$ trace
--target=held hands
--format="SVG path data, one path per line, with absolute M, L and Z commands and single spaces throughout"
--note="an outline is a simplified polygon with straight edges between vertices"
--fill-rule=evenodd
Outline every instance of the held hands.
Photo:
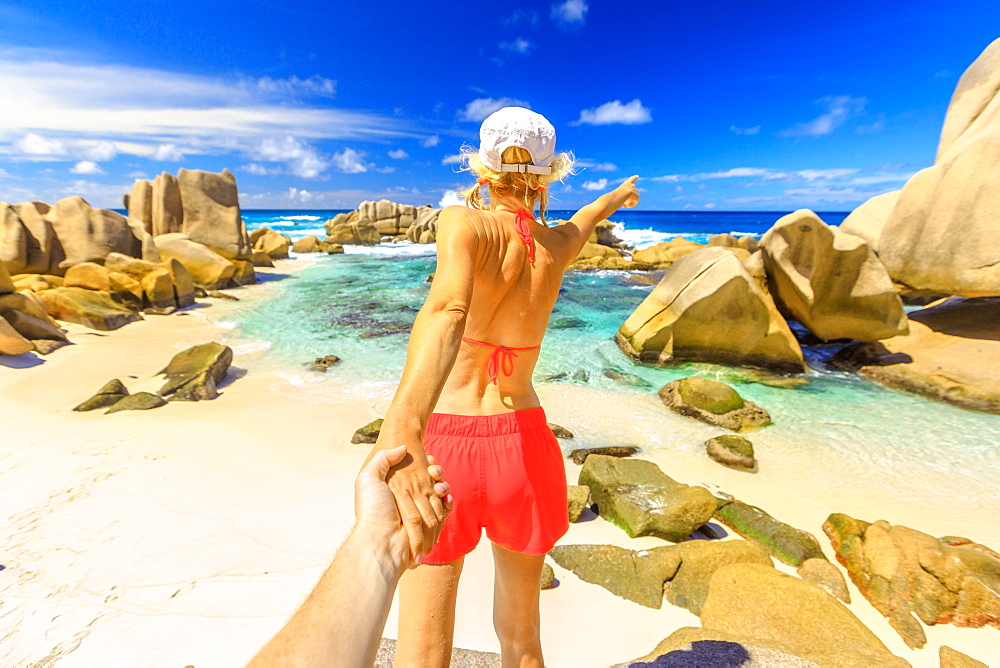
M 452 501 L 446 490 L 441 495 L 434 474 L 442 469 L 433 463 L 433 457 L 428 456 L 417 462 L 412 453 L 404 451 L 405 455 L 395 463 L 387 478 L 388 485 L 394 498 L 399 517 L 402 522 L 409 544 L 412 567 L 418 565 L 435 544 L 443 527 L 444 522 L 452 507 Z
M 617 188 L 615 192 L 621 195 L 624 199 L 621 208 L 631 208 L 636 206 L 639 201 L 639 192 L 634 183 L 639 179 L 638 174 L 630 177 L 626 180 Z
M 436 506 L 430 506 L 440 509 L 440 516 L 435 510 L 436 528 L 425 534 L 421 527 L 423 515 L 418 511 L 416 529 L 421 540 L 413 550 L 412 529 L 400 524 L 403 517 L 403 505 L 398 502 L 394 491 L 390 491 L 391 483 L 387 485 L 387 475 L 394 479 L 399 477 L 398 471 L 390 473 L 391 468 L 401 464 L 406 459 L 412 462 L 412 457 L 407 453 L 404 445 L 396 448 L 376 451 L 360 472 L 355 484 L 356 529 L 374 534 L 375 540 L 385 542 L 401 567 L 412 567 L 419 564 L 418 553 L 422 557 L 436 542 L 445 518 L 453 506 L 449 483 L 443 481 L 443 469 L 436 465 L 432 456 L 428 456 L 421 483 L 427 482 Z M 430 504 L 426 496 L 424 501 Z M 415 470 L 411 464 L 410 471 Z

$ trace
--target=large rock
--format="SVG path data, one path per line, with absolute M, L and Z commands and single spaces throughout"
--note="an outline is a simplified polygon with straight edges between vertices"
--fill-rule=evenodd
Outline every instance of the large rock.
M 183 231 L 191 240 L 206 246 L 226 259 L 250 259 L 251 247 L 245 226 L 241 217 L 235 176 L 226 168 L 220 173 L 181 169 L 177 178 L 183 212 Z
M 380 235 L 397 235 L 406 233 L 411 224 L 415 221 L 421 211 L 430 207 L 418 208 L 412 205 L 400 204 L 383 199 L 378 201 L 364 201 L 358 206 L 359 221 L 370 223 Z
M 171 258 L 163 262 L 163 266 L 168 272 L 174 289 L 177 308 L 184 308 L 195 304 L 195 287 L 192 276 L 184 266 L 176 258 Z
M 724 434 L 708 439 L 705 443 L 707 454 L 716 461 L 722 464 L 739 470 L 752 471 L 756 470 L 757 465 L 752 444 L 749 440 L 735 434 Z
M 698 668 L 707 668 L 715 666 L 757 668 L 771 667 L 792 668 L 818 668 L 816 663 L 773 648 L 756 645 L 744 638 L 716 631 L 693 627 L 682 627 L 660 642 L 654 650 L 646 656 L 613 666 L 612 668 L 652 668 L 658 666 L 670 666 Z
M 178 179 L 169 173 L 163 172 L 155 178 L 151 188 L 151 233 L 154 237 L 164 234 L 184 232 L 184 211 Z
M 51 273 L 58 270 L 59 263 L 66 258 L 51 223 L 47 217 L 50 211 L 50 206 L 42 202 L 29 202 L 11 206 L 0 202 L 0 262 L 6 262 L 11 273 Z
M 664 582 L 675 575 L 682 558 L 668 546 L 639 551 L 608 545 L 561 545 L 553 548 L 548 554 L 558 565 L 571 571 L 581 579 L 603 587 L 615 595 L 651 608 L 659 609 L 662 605 Z
M 332 244 L 355 245 L 374 245 L 379 243 L 381 237 L 371 221 L 362 221 L 357 210 L 348 213 L 341 213 L 326 221 L 324 225 L 327 235 L 326 242 Z
M 924 647 L 926 636 L 920 621 L 928 625 L 951 623 L 957 626 L 980 627 L 988 624 L 1000 629 L 1000 555 L 984 546 L 963 538 L 949 537 L 936 539 L 928 534 L 900 525 L 893 526 L 883 520 L 870 523 L 835 512 L 823 525 L 840 561 L 859 590 L 879 612 L 886 616 L 907 645 L 913 648 Z
M 701 612 L 702 629 L 681 629 L 656 648 L 661 655 L 675 648 L 679 640 L 686 645 L 698 640 L 711 640 L 767 648 L 809 661 L 825 668 L 855 668 L 859 666 L 875 666 L 890 668 L 909 666 L 906 661 L 892 654 L 878 638 L 840 602 L 817 586 L 764 565 L 752 563 L 740 563 L 721 567 L 712 576 L 709 593 Z M 772 665 L 796 665 L 793 663 L 779 662 Z
M 764 549 L 747 541 L 737 540 L 718 541 L 692 540 L 666 548 L 680 556 L 680 565 L 676 572 L 664 585 L 664 594 L 667 600 L 676 606 L 685 608 L 700 616 L 709 593 L 711 578 L 716 571 L 724 566 L 739 563 L 751 563 L 773 568 L 770 556 Z
M 939 653 L 940 668 L 990 668 L 987 664 L 983 663 L 945 645 L 941 645 Z
M 622 258 L 621 254 L 613 248 L 595 243 L 586 242 L 580 252 L 574 260 L 584 260 L 594 258 Z
M 292 244 L 291 250 L 296 253 L 313 253 L 320 252 L 322 249 L 320 239 L 314 235 L 310 235 L 302 238 Z
M 124 205 L 129 217 L 143 225 L 146 231 L 153 235 L 152 214 L 153 188 L 150 181 L 139 179 L 134 182 L 130 192 L 124 196 Z
M 632 257 L 633 261 L 649 264 L 659 268 L 667 268 L 684 256 L 701 249 L 706 246 L 680 237 L 675 238 L 635 252 Z
M 83 262 L 67 269 L 64 278 L 63 287 L 79 287 L 94 290 L 107 292 L 112 291 L 108 275 L 109 271 L 105 266 L 92 262 Z
M 192 240 L 184 234 L 175 233 L 158 236 L 154 239 L 160 255 L 166 260 L 176 259 L 187 269 L 195 285 L 208 290 L 213 290 L 225 287 L 234 276 L 236 269 L 234 265 L 208 247 Z
M 113 211 L 93 208 L 80 196 L 72 196 L 56 202 L 47 214 L 66 258 L 58 265 L 64 270 L 79 263 L 90 261 L 101 264 L 109 253 L 116 252 L 135 257 L 142 257 L 143 243 L 125 217 Z
M 644 362 L 668 363 L 685 360 L 757 366 L 800 372 L 805 369 L 803 354 L 794 336 L 768 295 L 758 284 L 734 254 L 722 248 L 712 247 L 698 250 L 678 260 L 653 290 L 618 330 L 616 340 L 625 353 Z
M 26 273 L 26 267 L 28 263 L 28 233 L 16 212 L 7 202 L 0 202 L 0 265 L 6 266 L 5 271 L 15 274 Z
M 599 515 L 626 531 L 630 537 L 653 535 L 674 542 L 682 541 L 711 518 L 716 509 L 716 500 L 705 488 L 678 483 L 666 475 L 652 462 L 635 459 L 624 459 L 602 455 L 591 455 L 585 460 L 578 483 L 590 488 L 592 501 L 598 506 Z
M 901 191 L 893 191 L 869 199 L 850 213 L 839 226 L 841 231 L 860 237 L 864 240 L 872 251 L 878 254 L 880 237 L 885 224 L 896 205 L 899 199 Z
M 598 222 L 593 233 L 589 239 L 589 243 L 594 243 L 607 246 L 614 246 L 623 242 L 614 235 L 615 223 L 606 219 Z
M 129 392 L 122 382 L 117 378 L 109 381 L 94 395 L 72 409 L 73 411 L 80 412 L 85 412 L 97 409 L 110 407 L 127 396 L 129 396 Z
M 143 289 L 144 300 L 146 305 L 145 312 L 152 314 L 159 314 L 164 315 L 172 313 L 176 310 L 176 304 L 175 295 L 170 273 L 165 267 L 159 266 L 143 276 L 140 282 Z
M 161 397 L 155 394 L 147 392 L 139 392 L 122 398 L 111 405 L 105 413 L 108 414 L 129 410 L 147 410 L 160 407 L 166 405 L 167 401 Z
M 776 519 L 760 508 L 739 501 L 719 500 L 715 517 L 743 537 L 760 545 L 782 562 L 796 567 L 810 559 L 826 559 L 818 542 L 812 534 L 791 526 Z
M 427 244 L 436 242 L 437 221 L 442 209 L 423 208 L 418 211 L 417 217 L 414 222 L 410 225 L 406 232 L 406 239 L 415 243 Z
M 796 572 L 803 579 L 819 586 L 845 604 L 850 604 L 850 595 L 843 574 L 837 566 L 824 558 L 813 557 L 806 560 L 799 565 Z
M 252 245 L 253 251 L 258 251 L 266 253 L 272 259 L 286 259 L 289 255 L 289 248 L 292 244 L 291 238 L 278 232 L 266 227 L 261 227 L 250 233 L 249 238 Z
M 838 355 L 848 367 L 859 368 L 863 374 L 890 387 L 913 392 L 969 409 L 1000 413 L 1000 366 L 994 362 L 1000 358 L 1000 338 L 997 334 L 1000 321 L 1000 298 L 992 297 L 968 299 L 953 297 L 947 301 L 910 313 L 910 334 L 875 343 L 859 344 Z
M 3 262 L 0 262 L 0 295 L 14 292 L 15 290 L 14 284 Z
M 77 287 L 59 287 L 37 293 L 43 302 L 49 315 L 59 320 L 81 324 L 91 328 L 105 331 L 117 329 L 129 323 L 143 319 L 140 315 L 112 300 L 108 294 Z
M 20 334 L 3 316 L 0 316 L 0 355 L 18 355 L 32 351 L 35 347 L 33 343 Z
M 196 401 L 214 399 L 218 396 L 217 385 L 225 377 L 233 358 L 232 349 L 222 344 L 212 342 L 189 348 L 174 356 L 166 367 L 158 373 L 164 375 L 167 381 L 160 389 L 158 394 L 165 397 L 170 396 L 176 400 Z
M 1000 39 L 991 43 L 962 76 L 954 93 L 946 116 L 934 165 L 914 175 L 905 185 L 883 229 L 879 244 L 879 255 L 893 279 L 913 289 L 942 292 L 970 297 L 1000 295 L 1000 240 L 996 232 L 996 222 L 1000 215 L 1000 85 Z
M 24 338 L 36 344 L 40 340 L 68 342 L 66 335 L 54 320 L 46 314 L 39 316 L 20 310 L 8 310 L 0 308 L 0 315 Z
M 763 258 L 773 295 L 781 306 L 814 334 L 824 340 L 848 338 L 864 341 L 873 341 L 907 333 L 907 321 L 901 302 L 883 265 L 863 239 L 826 224 L 811 210 L 799 210 L 778 220 L 762 239 Z
M 665 406 L 682 415 L 693 418 L 712 425 L 719 426 L 738 432 L 761 428 L 771 423 L 770 415 L 755 403 L 745 400 L 732 388 L 720 382 L 692 376 L 666 384 L 658 393 Z

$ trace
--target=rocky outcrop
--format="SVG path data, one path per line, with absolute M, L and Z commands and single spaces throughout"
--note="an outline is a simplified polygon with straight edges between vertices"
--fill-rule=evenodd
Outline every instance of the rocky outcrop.
M 644 362 L 669 363 L 680 361 L 702 361 L 715 363 L 757 366 L 799 372 L 806 368 L 800 346 L 768 295 L 758 284 L 737 257 L 726 249 L 713 247 L 698 250 L 678 260 L 654 289 L 622 325 L 616 336 L 619 347 L 630 356 Z
M 951 623 L 957 626 L 978 627 L 990 625 L 1000 629 L 1000 555 L 986 547 L 964 538 L 952 537 L 937 538 L 901 525 L 891 525 L 883 520 L 870 523 L 835 512 L 822 526 L 833 545 L 838 559 L 862 594 L 890 623 L 910 648 L 924 647 L 926 635 L 920 622 L 929 625 Z
M 379 233 L 369 221 L 361 221 L 358 211 L 353 211 L 349 213 L 341 213 L 326 221 L 325 226 L 327 234 L 326 242 L 331 244 L 354 245 L 377 245 L 381 239 Z
M 705 246 L 681 237 L 677 237 L 665 242 L 661 242 L 645 249 L 635 251 L 632 256 L 633 261 L 649 264 L 657 268 L 668 268 L 680 258 L 705 247 Z
M 184 234 L 174 233 L 158 236 L 154 240 L 161 257 L 176 260 L 187 269 L 195 285 L 206 290 L 216 290 L 227 286 L 237 270 L 234 264 L 204 245 L 193 241 Z
M 289 255 L 289 248 L 292 244 L 291 238 L 266 227 L 262 227 L 255 230 L 248 235 L 254 252 L 262 252 L 272 259 L 287 259 Z
M 987 664 L 983 663 L 945 645 L 941 645 L 939 653 L 940 668 L 990 668 Z
M 812 557 L 802 562 L 798 567 L 796 572 L 801 578 L 819 586 L 845 604 L 850 604 L 850 595 L 843 575 L 837 566 L 824 558 Z
M 0 262 L 0 295 L 15 292 L 15 287 L 13 281 L 4 264 L 5 263 Z
M 662 642 L 646 657 L 636 660 L 638 665 L 673 665 L 671 658 L 681 659 L 676 665 L 717 665 L 720 658 L 728 656 L 734 659 L 725 665 L 751 665 L 745 662 L 762 648 L 781 654 L 764 654 L 770 661 L 758 665 L 793 666 L 820 666 L 832 668 L 855 668 L 860 665 L 899 668 L 910 666 L 908 662 L 892 654 L 878 638 L 842 604 L 824 590 L 813 584 L 760 564 L 740 563 L 721 567 L 711 577 L 709 593 L 701 613 L 702 628 L 685 627 L 677 630 Z M 695 652 L 700 643 L 705 648 L 703 653 Z
M 383 199 L 378 201 L 364 201 L 358 206 L 359 220 L 371 223 L 378 233 L 383 236 L 397 236 L 406 233 L 410 227 L 422 213 L 432 207 L 416 207 L 412 205 L 400 204 Z
M 590 505 L 590 488 L 580 485 L 567 485 L 567 505 L 569 522 L 574 523 L 579 519 L 584 509 Z
M 231 348 L 222 344 L 212 342 L 189 348 L 174 356 L 166 367 L 155 375 L 164 375 L 166 382 L 157 393 L 162 397 L 169 397 L 173 400 L 197 401 L 215 399 L 218 395 L 217 386 L 226 375 L 232 361 L 233 355 Z
M 155 394 L 147 392 L 140 392 L 123 397 L 112 404 L 105 413 L 108 414 L 129 410 L 147 410 L 160 407 L 166 405 L 167 401 L 161 397 Z
M 0 355 L 20 355 L 34 350 L 34 345 L 17 331 L 5 318 L 0 317 Z
M 593 501 L 598 507 L 599 514 L 623 530 L 631 537 L 654 535 L 673 542 L 682 541 L 709 519 L 716 510 L 716 500 L 705 488 L 678 483 L 666 475 L 652 462 L 634 459 L 623 459 L 601 455 L 592 455 L 587 458 L 580 474 L 579 484 L 589 487 Z
M 425 244 L 434 243 L 436 240 L 437 224 L 441 209 L 426 208 L 422 208 L 418 213 L 416 218 L 406 231 L 406 239 L 415 243 Z
M 616 246 L 623 242 L 614 235 L 615 223 L 609 220 L 603 220 L 598 222 L 588 242 L 608 246 Z
M 781 561 L 792 566 L 798 566 L 810 559 L 826 559 L 816 538 L 809 533 L 779 521 L 760 508 L 739 501 L 719 499 L 715 517 L 727 526 L 743 537 L 760 545 Z
M 761 428 L 771 423 L 770 415 L 763 409 L 754 403 L 743 399 L 734 389 L 720 382 L 693 376 L 666 384 L 658 393 L 665 406 L 682 415 L 694 418 L 711 425 L 719 426 L 738 432 Z
M 556 438 L 563 439 L 570 439 L 574 438 L 573 433 L 568 429 L 557 424 L 551 422 L 546 424 L 553 433 Z
M 584 260 L 594 258 L 621 258 L 622 256 L 618 251 L 608 246 L 587 242 L 574 260 Z
M 129 323 L 142 319 L 141 315 L 112 300 L 109 294 L 75 287 L 60 287 L 36 293 L 44 304 L 48 314 L 59 320 L 81 324 L 94 329 L 106 331 L 117 329 Z
M 779 305 L 814 334 L 823 340 L 844 339 L 873 341 L 907 333 L 907 323 L 900 299 L 893 287 L 892 282 L 878 258 L 861 238 L 829 226 L 810 210 L 799 210 L 778 220 L 762 239 L 763 258 L 772 293 Z
M 714 460 L 722 464 L 738 470 L 755 471 L 757 467 L 752 442 L 738 435 L 720 435 L 707 440 L 705 444 L 707 454 Z
M 1000 320 L 1000 297 L 965 299 L 953 297 L 947 301 L 910 313 L 910 334 L 875 343 L 861 344 L 842 350 L 834 359 L 839 365 L 851 369 L 859 369 L 866 376 L 888 386 L 916 393 L 965 408 L 1000 414 L 1000 366 L 994 362 L 1000 358 L 1000 338 L 997 333 Z
M 664 582 L 674 576 L 680 566 L 681 557 L 668 546 L 639 551 L 608 545 L 561 545 L 553 548 L 548 554 L 558 565 L 571 571 L 578 577 L 586 582 L 599 585 L 617 596 L 657 610 L 662 606 Z
M 325 252 L 329 254 L 334 254 L 343 253 L 343 249 L 341 245 L 337 244 L 329 244 L 315 236 L 311 235 L 302 238 L 292 244 L 291 250 L 296 253 L 310 253 Z
M 879 256 L 893 280 L 915 290 L 939 292 L 970 297 L 1000 295 L 1000 240 L 996 233 L 996 221 L 1000 215 L 1000 59 L 1000 39 L 990 44 L 962 76 L 952 96 L 941 134 L 935 164 L 911 177 L 899 194 L 897 202 L 886 216 L 877 245 Z
M 862 238 L 873 252 L 879 254 L 879 241 L 886 221 L 899 200 L 900 191 L 894 191 L 871 198 L 851 212 L 838 227 L 842 231 Z
M 64 332 L 47 312 L 43 302 L 30 292 L 26 294 L 12 293 L 0 294 L 0 328 L 3 332 L 0 336 L 3 340 L 0 344 L 0 354 L 21 354 L 32 351 L 45 355 L 69 343 Z
M 737 540 L 721 541 L 693 540 L 665 548 L 680 556 L 680 564 L 675 574 L 664 583 L 664 594 L 667 600 L 676 606 L 685 608 L 700 616 L 709 594 L 711 578 L 717 570 L 725 566 L 740 563 L 756 564 L 768 568 L 773 568 L 772 562 L 766 551 L 750 542 Z

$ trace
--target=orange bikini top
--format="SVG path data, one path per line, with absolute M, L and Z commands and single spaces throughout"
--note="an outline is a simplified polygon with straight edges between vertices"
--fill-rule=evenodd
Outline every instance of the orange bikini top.
M 487 376 L 493 384 L 498 384 L 498 377 L 501 372 L 508 377 L 513 373 L 514 360 L 517 356 L 515 351 L 524 350 L 532 350 L 540 348 L 540 344 L 528 347 L 508 347 L 477 340 L 462 336 L 462 340 L 467 342 L 490 347 L 494 349 L 487 362 Z M 520 239 L 528 248 L 528 255 L 529 263 L 534 264 L 535 256 L 535 248 L 529 222 L 535 218 L 526 210 L 520 209 L 515 214 L 515 229 Z

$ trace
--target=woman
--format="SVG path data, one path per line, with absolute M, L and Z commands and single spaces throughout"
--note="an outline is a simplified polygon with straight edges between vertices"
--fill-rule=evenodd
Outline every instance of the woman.
M 406 444 L 408 455 L 389 480 L 416 564 L 425 564 L 405 573 L 400 584 L 400 616 L 396 666 L 448 666 L 451 652 L 457 587 L 465 556 L 478 544 L 483 527 L 492 541 L 495 565 L 494 624 L 501 645 L 504 666 L 542 666 L 538 612 L 539 581 L 545 554 L 567 530 L 565 467 L 532 384 L 532 372 L 565 269 L 589 239 L 599 221 L 639 201 L 634 177 L 580 210 L 565 224 L 550 228 L 532 217 L 537 204 L 544 216 L 548 184 L 570 173 L 572 157 L 555 154 L 555 130 L 544 117 L 526 109 L 511 106 L 495 112 L 481 125 L 479 153 L 467 155 L 467 170 L 477 174 L 477 185 L 466 194 L 466 207 L 450 206 L 440 213 L 437 236 L 438 258 L 434 282 L 413 327 L 401 382 L 381 429 L 376 450 Z M 446 513 L 427 472 L 426 454 L 432 454 L 448 473 L 455 505 L 434 549 L 425 553 Z M 488 203 L 481 198 L 481 187 L 488 187 Z

